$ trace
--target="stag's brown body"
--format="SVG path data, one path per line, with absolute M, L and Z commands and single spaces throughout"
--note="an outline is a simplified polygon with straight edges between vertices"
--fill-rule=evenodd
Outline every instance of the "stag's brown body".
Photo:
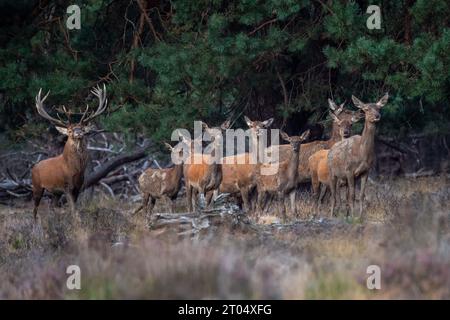
M 362 135 L 356 135 L 342 141 L 334 145 L 328 154 L 328 163 L 330 179 L 330 184 L 332 195 L 331 214 L 333 216 L 336 202 L 336 198 L 339 193 L 339 186 L 337 182 L 341 179 L 346 179 L 348 188 L 348 202 L 352 216 L 354 212 L 355 190 L 355 178 L 360 178 L 361 183 L 360 194 L 360 216 L 362 216 L 364 197 L 366 184 L 370 170 L 373 165 L 375 157 L 374 144 L 376 127 L 376 123 L 381 119 L 380 110 L 387 102 L 388 96 L 387 94 L 376 103 L 363 103 L 355 97 L 352 96 L 353 101 L 356 106 L 364 111 L 365 117 L 365 123 Z
M 32 174 L 33 196 L 36 201 L 42 197 L 44 190 L 54 193 L 70 192 L 75 203 L 84 181 L 84 173 L 86 168 L 88 155 L 84 141 L 75 142 L 70 136 L 65 145 L 63 153 L 58 156 L 44 160 L 36 164 L 32 169 Z

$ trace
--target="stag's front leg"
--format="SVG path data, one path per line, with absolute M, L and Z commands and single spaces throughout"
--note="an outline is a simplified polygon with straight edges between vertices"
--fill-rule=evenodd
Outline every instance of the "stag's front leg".
M 66 191 L 66 195 L 68 202 L 71 214 L 74 218 L 77 225 L 80 225 L 81 220 L 79 214 L 77 210 L 76 210 L 74 197 L 73 190 L 69 189 Z

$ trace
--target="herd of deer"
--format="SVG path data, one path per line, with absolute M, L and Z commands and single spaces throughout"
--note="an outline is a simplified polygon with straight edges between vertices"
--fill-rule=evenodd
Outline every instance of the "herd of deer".
M 285 219 L 287 210 L 286 201 L 289 195 L 291 213 L 296 214 L 296 191 L 299 184 L 311 181 L 313 193 L 317 199 L 316 211 L 319 212 L 319 207 L 328 189 L 331 191 L 331 217 L 335 214 L 336 200 L 340 200 L 340 186 L 347 185 L 347 206 L 353 216 L 355 199 L 355 180 L 360 179 L 360 215 L 362 217 L 365 189 L 369 171 L 375 161 L 374 144 L 376 124 L 380 119 L 380 109 L 387 103 L 388 93 L 375 103 L 364 103 L 352 95 L 352 101 L 359 110 L 351 111 L 344 108 L 344 104 L 338 106 L 329 98 L 330 115 L 333 120 L 331 135 L 328 140 L 307 142 L 309 130 L 298 136 L 289 136 L 281 131 L 281 137 L 290 143 L 285 145 L 273 145 L 264 150 L 269 154 L 278 151 L 278 169 L 276 173 L 267 175 L 260 174 L 262 169 L 272 163 L 252 163 L 250 153 L 242 153 L 226 157 L 219 163 L 208 158 L 216 156 L 196 152 L 193 141 L 180 133 L 181 142 L 188 146 L 189 154 L 183 157 L 184 161 L 169 168 L 159 169 L 149 168 L 140 175 L 139 184 L 143 197 L 142 204 L 134 211 L 146 210 L 150 215 L 157 200 L 164 199 L 170 203 L 173 212 L 173 202 L 181 188 L 183 176 L 186 189 L 187 210 L 192 213 L 200 194 L 204 196 L 208 205 L 216 193 L 229 193 L 241 199 L 244 211 L 262 212 L 267 204 L 267 194 L 278 197 L 281 212 Z M 90 112 L 88 106 L 77 123 L 71 123 L 70 113 L 63 107 L 67 117 L 67 121 L 50 116 L 45 110 L 43 104 L 48 94 L 42 98 L 40 90 L 36 98 L 36 107 L 39 114 L 54 124 L 60 133 L 68 136 L 62 155 L 41 161 L 32 168 L 32 176 L 34 207 L 33 213 L 36 220 L 38 206 L 45 190 L 57 195 L 65 192 L 72 212 L 79 222 L 78 214 L 75 209 L 75 203 L 82 187 L 87 163 L 87 151 L 85 139 L 90 130 L 89 123 L 105 111 L 107 105 L 106 87 L 92 89 L 93 95 L 98 98 L 99 104 L 96 111 Z M 262 131 L 272 126 L 273 118 L 263 121 L 252 121 L 245 116 L 255 146 Z M 203 129 L 212 136 L 213 144 L 220 140 L 217 136 L 230 127 L 230 121 L 226 121 L 219 127 L 210 128 L 203 122 Z M 363 118 L 365 118 L 364 128 L 361 135 L 351 135 L 352 124 Z M 171 152 L 183 152 L 165 143 Z M 201 161 L 185 161 L 198 156 Z M 256 209 L 252 204 L 252 198 L 256 199 Z M 250 196 L 256 193 L 256 197 Z

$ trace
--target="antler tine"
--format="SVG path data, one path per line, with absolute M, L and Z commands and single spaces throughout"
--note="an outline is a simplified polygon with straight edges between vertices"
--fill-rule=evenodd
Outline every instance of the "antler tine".
M 67 127 L 67 124 L 61 120 L 50 116 L 46 111 L 43 106 L 43 103 L 49 95 L 50 91 L 42 98 L 41 99 L 42 87 L 39 91 L 38 95 L 36 97 L 36 108 L 39 114 L 40 115 L 44 118 L 57 125 L 63 127 Z
M 86 103 L 86 108 L 79 122 L 79 124 L 82 124 L 87 114 L 89 109 L 89 105 L 87 104 Z
M 85 118 L 84 114 L 82 119 L 84 123 L 86 123 L 92 120 L 96 117 L 103 113 L 106 109 L 107 105 L 106 91 L 106 87 L 104 84 L 102 89 L 98 86 L 92 89 L 91 93 L 99 99 L 99 105 L 96 111 Z

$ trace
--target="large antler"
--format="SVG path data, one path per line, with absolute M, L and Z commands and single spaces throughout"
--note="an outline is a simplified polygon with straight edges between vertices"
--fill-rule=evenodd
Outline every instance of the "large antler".
M 89 108 L 88 104 L 85 110 L 85 111 L 82 116 L 80 123 L 86 124 L 91 121 L 96 117 L 103 113 L 106 109 L 107 105 L 106 90 L 106 88 L 104 84 L 102 89 L 98 86 L 91 91 L 91 93 L 99 99 L 99 103 L 98 107 L 96 111 L 88 115 Z
M 40 115 L 44 118 L 48 120 L 56 125 L 63 127 L 67 127 L 68 124 L 61 120 L 62 119 L 57 119 L 52 117 L 48 114 L 44 108 L 43 103 L 49 95 L 50 91 L 42 98 L 41 97 L 42 87 L 39 91 L 38 95 L 36 97 L 36 107 L 39 114 Z

